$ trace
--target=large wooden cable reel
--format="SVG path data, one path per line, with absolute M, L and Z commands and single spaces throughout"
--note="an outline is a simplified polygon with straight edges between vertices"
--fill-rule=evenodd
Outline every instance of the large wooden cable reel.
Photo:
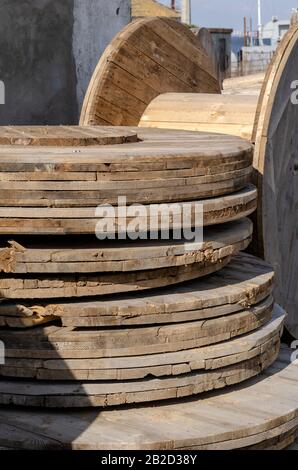
M 220 94 L 220 87 L 215 85 L 213 80 L 207 83 L 206 72 L 214 76 L 214 67 L 211 60 L 204 73 L 196 69 L 205 84 L 199 79 L 200 85 L 193 90 L 180 82 L 176 89 L 160 78 L 155 90 L 156 96 L 150 103 L 153 95 L 141 99 L 148 104 L 147 108 L 140 106 L 143 110 L 139 125 L 143 127 L 153 127 L 214 132 L 240 136 L 255 143 L 255 153 L 254 157 L 255 179 L 259 192 L 257 213 L 255 217 L 255 233 L 253 239 L 253 252 L 271 262 L 277 273 L 278 285 L 276 295 L 279 302 L 288 312 L 287 326 L 292 334 L 298 338 L 298 331 L 296 287 L 298 247 L 296 248 L 296 228 L 295 224 L 297 199 L 295 192 L 297 132 L 297 106 L 291 102 L 292 84 L 297 79 L 296 66 L 298 59 L 298 26 L 294 25 L 284 37 L 267 72 L 259 98 L 256 89 L 262 78 L 258 77 L 257 85 L 246 92 Z M 81 124 L 91 124 L 99 122 L 95 116 L 102 116 L 107 107 L 100 107 L 100 98 L 104 98 L 104 90 L 107 86 L 106 77 L 110 76 L 110 68 L 116 73 L 114 64 L 126 49 L 127 45 L 131 48 L 131 37 L 144 37 L 144 43 L 148 46 L 144 32 L 151 32 L 151 49 L 153 60 L 157 60 L 154 53 L 168 47 L 164 35 L 158 49 L 156 43 L 160 28 L 175 30 L 176 38 L 180 35 L 180 45 L 175 42 L 175 47 L 183 56 L 182 44 L 187 43 L 189 48 L 197 48 L 198 59 L 202 57 L 203 48 L 198 37 L 192 38 L 186 28 L 171 20 L 150 19 L 133 23 L 113 41 L 98 66 L 87 93 L 81 119 Z M 165 54 L 163 58 L 163 67 L 170 67 L 172 58 Z M 194 76 L 192 67 L 186 70 L 191 81 Z M 121 124 L 131 124 L 122 113 Z M 142 93 L 146 94 L 147 85 L 142 83 L 137 92 L 143 87 Z M 150 80 L 152 70 L 147 69 Z M 143 75 L 147 65 L 143 63 Z M 212 95 L 207 89 L 212 86 Z M 133 63 L 130 70 L 134 70 Z
M 131 23 L 117 35 L 107 48 L 100 60 L 90 82 L 83 105 L 80 122 L 81 125 L 138 125 L 142 115 L 146 108 L 154 98 L 162 93 L 171 92 L 220 93 L 220 87 L 212 61 L 202 46 L 199 39 L 189 30 L 177 21 L 160 18 L 145 18 Z

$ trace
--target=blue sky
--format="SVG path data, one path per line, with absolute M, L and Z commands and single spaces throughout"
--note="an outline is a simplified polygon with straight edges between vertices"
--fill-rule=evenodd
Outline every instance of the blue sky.
M 230 27 L 238 30 L 243 29 L 243 16 L 253 17 L 254 27 L 256 30 L 257 20 L 257 0 L 192 0 L 192 22 L 199 25 L 207 27 Z M 292 8 L 298 7 L 298 0 L 262 0 L 263 19 L 263 23 L 269 21 L 273 15 L 279 17 L 279 19 L 289 19 Z M 170 5 L 170 0 L 158 0 L 163 4 Z M 178 6 L 181 0 L 177 0 Z

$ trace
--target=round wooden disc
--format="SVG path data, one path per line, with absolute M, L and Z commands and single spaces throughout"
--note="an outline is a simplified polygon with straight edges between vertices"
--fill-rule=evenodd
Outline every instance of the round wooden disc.
M 298 301 L 297 278 L 298 252 L 297 227 L 297 205 L 298 201 L 297 170 L 298 153 L 297 138 L 298 107 L 294 100 L 297 96 L 296 90 L 298 51 L 298 26 L 296 23 L 284 37 L 272 62 L 265 79 L 259 102 L 254 133 L 256 144 L 254 156 L 254 166 L 256 170 L 256 179 L 259 190 L 259 200 L 256 224 L 256 236 L 254 251 L 260 256 L 264 255 L 266 259 L 275 267 L 277 277 L 276 299 L 288 313 L 286 324 L 291 333 L 298 339 Z
M 193 200 L 229 194 L 241 189 L 249 183 L 252 169 L 252 145 L 236 137 L 181 131 L 138 129 L 139 142 L 119 145 L 96 145 L 81 147 L 60 147 L 0 146 L 0 207 L 96 207 L 103 204 L 124 205 L 119 200 L 120 196 L 128 204 L 140 203 L 145 204 Z
M 109 45 L 99 61 L 89 85 L 83 105 L 80 122 L 81 125 L 137 125 L 147 105 L 159 94 L 167 92 L 173 92 L 220 93 L 220 87 L 212 61 L 203 48 L 200 41 L 187 27 L 176 21 L 164 18 L 145 18 L 133 22 L 120 32 Z
M 237 313 L 262 301 L 270 295 L 273 287 L 274 273 L 271 267 L 263 261 L 245 253 L 241 253 L 235 256 L 229 265 L 217 274 L 182 285 L 161 289 L 157 292 L 147 293 L 122 294 L 117 296 L 106 297 L 101 300 L 94 300 L 79 302 L 61 300 L 51 303 L 42 302 L 36 303 L 0 303 L 0 325 L 20 328 L 29 326 L 33 326 L 43 319 L 61 319 L 64 326 L 81 327 L 95 327 L 128 326 L 176 323 L 191 321 L 214 319 L 226 315 Z
M 24 406 L 61 407 L 85 407 L 90 406 L 103 407 L 134 403 L 148 402 L 193 395 L 241 382 L 258 374 L 269 366 L 276 360 L 280 345 L 280 337 L 283 326 L 284 315 L 277 306 L 272 322 L 256 333 L 258 337 L 254 347 L 251 343 L 251 348 L 256 350 L 248 355 L 248 358 L 238 362 L 232 359 L 229 365 L 205 371 L 200 370 L 172 377 L 162 377 L 158 379 L 153 378 L 114 382 L 116 381 L 84 382 L 79 381 L 67 382 L 53 382 L 45 381 L 4 379 L 0 381 L 0 404 L 4 405 L 11 404 Z M 245 338 L 234 341 L 243 342 Z
M 118 327 L 103 329 L 81 329 L 69 327 L 49 326 L 26 330 L 1 330 L 1 338 L 5 343 L 6 361 L 4 367 L 15 366 L 20 369 L 16 374 L 21 373 L 21 367 L 35 369 L 42 368 L 54 360 L 53 365 L 58 364 L 56 368 L 68 369 L 63 364 L 64 359 L 70 360 L 69 365 L 73 359 L 73 367 L 76 371 L 76 364 L 81 364 L 80 369 L 104 369 L 102 370 L 140 368 L 160 366 L 160 370 L 165 366 L 170 364 L 169 359 L 173 357 L 173 353 L 227 341 L 228 345 L 230 339 L 248 333 L 261 327 L 271 319 L 273 304 L 271 296 L 255 306 L 230 315 L 211 319 L 179 323 L 175 325 L 158 325 L 142 327 L 138 325 L 122 328 Z M 183 354 L 177 358 L 174 354 L 175 360 L 172 364 L 184 362 Z M 85 359 L 82 363 L 78 361 Z M 167 373 L 159 375 L 170 375 Z
M 240 220 L 214 227 L 207 227 L 202 234 L 202 244 L 198 241 L 176 240 L 167 239 L 163 240 L 153 240 L 99 241 L 94 237 L 74 239 L 54 238 L 45 244 L 44 240 L 28 238 L 19 238 L 14 241 L 0 240 L 0 272 L 19 274 L 34 274 L 38 273 L 55 274 L 122 272 L 128 272 L 198 264 L 204 268 L 208 262 L 215 262 L 230 255 L 235 253 L 236 245 L 240 248 L 243 241 L 243 248 L 250 243 L 253 229 L 252 223 L 249 219 L 245 218 Z
M 11 299 L 42 299 L 61 298 L 86 297 L 127 292 L 133 292 L 173 285 L 208 275 L 221 269 L 231 260 L 231 256 L 226 256 L 228 257 L 217 260 L 206 261 L 205 265 L 197 263 L 191 265 L 140 271 L 113 273 L 74 275 L 51 275 L 39 274 L 22 276 L 14 277 L 16 276 L 3 275 L 0 279 L 0 293 L 2 298 Z M 235 253 L 242 249 L 246 249 L 250 241 L 243 242 L 231 246 L 231 251 Z
M 0 146 L 4 145 L 17 146 L 47 146 L 45 147 L 73 146 L 110 145 L 137 142 L 138 137 L 136 132 L 118 128 L 103 128 L 99 126 L 85 126 L 84 128 L 76 126 L 15 126 L 11 127 L 7 126 L 0 127 Z
M 283 348 L 276 363 L 260 375 L 259 379 L 248 380 L 243 387 L 231 386 L 223 393 L 208 393 L 202 397 L 180 398 L 178 402 L 166 403 L 150 406 L 126 407 L 122 409 L 92 410 L 52 411 L 3 408 L 0 411 L 1 428 L 0 433 L 0 445 L 10 449 L 43 450 L 67 449 L 80 450 L 187 450 L 191 449 L 202 450 L 260 449 L 285 448 L 293 442 L 297 434 L 297 422 L 298 402 L 297 387 L 298 381 L 297 366 L 290 361 L 292 350 Z
M 98 221 L 96 214 L 96 207 L 70 208 L 53 208 L 47 207 L 43 208 L 33 207 L 28 208 L 20 207 L 0 207 L 0 234 L 21 235 L 59 235 L 94 234 Z M 253 213 L 257 206 L 257 189 L 249 184 L 246 188 L 226 196 L 181 203 L 175 201 L 175 205 L 181 215 L 182 209 L 191 214 L 191 223 L 194 227 L 196 209 L 198 204 L 202 205 L 204 216 L 204 226 L 214 225 L 240 219 Z M 139 216 L 141 226 L 149 229 L 150 223 L 156 231 L 162 231 L 166 229 L 181 229 L 181 218 L 174 217 L 176 210 L 170 202 L 159 207 L 152 205 L 144 205 L 145 217 Z M 173 214 L 166 225 L 163 217 L 160 217 L 155 226 L 150 215 L 150 210 L 164 214 Z M 119 234 L 123 225 L 119 223 L 118 208 L 115 208 L 115 216 L 114 223 Z M 128 216 L 127 223 L 131 220 Z

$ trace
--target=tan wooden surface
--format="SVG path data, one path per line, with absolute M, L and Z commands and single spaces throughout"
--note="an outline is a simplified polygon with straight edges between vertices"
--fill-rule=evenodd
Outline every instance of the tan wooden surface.
M 254 252 L 264 256 L 275 267 L 277 275 L 276 299 L 287 310 L 288 314 L 286 325 L 294 337 L 298 339 L 298 316 L 297 275 L 298 253 L 297 230 L 297 138 L 298 106 L 292 102 L 291 96 L 294 91 L 293 84 L 297 79 L 296 65 L 298 58 L 298 27 L 296 23 L 284 37 L 273 59 L 266 76 L 262 90 L 258 107 L 255 126 L 255 139 L 256 143 L 254 156 L 255 178 L 259 191 L 259 208 L 255 221 L 258 237 L 254 243 Z
M 220 93 L 220 86 L 211 60 L 203 48 L 198 38 L 182 24 L 174 20 L 163 18 L 144 18 L 133 22 L 120 32 L 109 45 L 100 60 L 95 70 L 85 97 L 80 120 L 80 125 L 138 125 L 140 118 L 148 104 L 159 94 L 167 92 L 197 92 Z
M 250 352 L 245 358 L 245 354 L 236 361 L 231 360 L 230 364 L 222 367 L 220 360 L 218 370 L 214 361 L 212 369 L 206 371 L 194 370 L 189 374 L 176 375 L 168 377 L 163 375 L 159 378 L 122 381 L 117 382 L 105 381 L 82 382 L 78 381 L 68 382 L 49 382 L 24 379 L 18 381 L 11 379 L 0 379 L 0 405 L 11 404 L 26 406 L 62 407 L 111 406 L 160 400 L 197 394 L 241 382 L 260 373 L 274 362 L 278 354 L 280 345 L 280 337 L 283 325 L 284 314 L 277 306 L 272 321 L 256 333 L 235 341 L 242 342 L 248 341 L 250 337 L 255 337 L 252 341 Z M 255 348 L 254 354 L 250 353 Z
M 298 400 L 297 391 L 298 369 L 290 360 L 291 350 L 283 347 L 277 362 L 262 373 L 259 379 L 252 379 L 247 382 L 245 387 L 232 386 L 223 393 L 209 393 L 200 398 L 179 399 L 179 403 L 166 403 L 156 406 L 140 406 L 136 409 L 132 407 L 122 409 L 99 411 L 74 410 L 68 411 L 46 411 L 4 408 L 0 410 L 1 423 L 0 446 L 13 448 L 38 449 L 72 448 L 78 450 L 132 450 L 136 449 L 169 450 L 225 450 L 249 448 L 283 448 L 288 446 L 296 439 L 298 428 Z
M 145 217 L 139 216 L 141 226 L 158 231 L 163 231 L 167 229 L 182 229 L 181 217 L 176 217 L 175 214 L 181 214 L 184 209 L 190 216 L 189 224 L 184 220 L 184 227 L 194 226 L 197 208 L 200 203 L 202 208 L 205 227 L 237 220 L 248 216 L 254 212 L 257 206 L 257 189 L 251 184 L 244 189 L 225 196 L 186 202 L 175 202 L 174 206 L 170 203 L 163 203 L 161 207 L 153 205 L 144 205 Z M 28 208 L 22 207 L 0 207 L 0 235 L 18 235 L 75 235 L 80 234 L 91 235 L 95 233 L 97 224 L 100 219 L 96 214 L 96 207 L 70 208 L 33 207 Z M 119 221 L 118 208 L 115 206 L 115 217 L 113 221 L 116 231 L 122 233 L 122 226 L 126 230 L 128 223 L 133 219 L 128 216 L 126 225 Z M 156 223 L 150 215 L 151 207 L 154 213 L 159 212 L 161 216 Z M 168 215 L 164 220 L 163 214 Z
M 0 145 L 0 207 L 92 207 L 102 204 L 118 204 L 118 197 L 125 196 L 128 203 L 140 203 L 179 202 L 229 194 L 242 189 L 249 183 L 251 175 L 252 149 L 250 144 L 236 137 L 163 130 L 137 129 L 139 142 L 114 145 L 96 145 L 80 147 L 58 147 L 14 146 Z
M 102 145 L 107 145 L 127 143 L 137 142 L 138 138 L 136 132 L 132 132 L 127 129 L 111 128 L 104 129 L 99 126 L 85 126 L 83 130 L 80 126 L 4 126 L 0 128 L 0 145 L 9 145 L 13 146 L 17 145 L 24 146 L 53 146 L 57 147 L 62 146 L 79 146 Z
M 187 321 L 206 320 L 232 314 L 253 306 L 270 296 L 273 288 L 274 273 L 271 267 L 263 261 L 245 253 L 241 253 L 235 256 L 229 265 L 219 272 L 207 278 L 197 279 L 186 284 L 173 287 L 160 289 L 156 292 L 125 294 L 86 301 L 58 300 L 30 303 L 14 303 L 0 302 L 0 326 L 20 327 L 37 318 L 61 319 L 64 326 L 81 327 L 97 327 L 143 325 L 178 323 Z
M 211 132 L 238 136 L 251 141 L 252 139 L 253 129 L 258 101 L 258 96 L 226 95 L 212 94 L 176 93 L 167 93 L 159 96 L 152 101 L 144 112 L 139 125 L 142 127 L 146 127 L 170 129 L 181 129 L 195 131 Z
M 164 268 L 174 266 L 184 266 L 200 262 L 203 268 L 208 261 L 217 261 L 233 254 L 235 250 L 232 246 L 249 243 L 252 236 L 253 226 L 249 219 L 245 219 L 205 229 L 202 235 L 202 241 L 188 240 L 180 237 L 180 240 L 138 240 L 114 241 L 110 240 L 100 241 L 93 237 L 70 239 L 57 238 L 49 241 L 46 245 L 42 239 L 35 241 L 19 238 L 14 241 L 6 242 L 0 240 L 0 272 L 6 273 L 23 274 L 43 273 L 52 274 L 91 273 L 116 272 L 126 272 Z

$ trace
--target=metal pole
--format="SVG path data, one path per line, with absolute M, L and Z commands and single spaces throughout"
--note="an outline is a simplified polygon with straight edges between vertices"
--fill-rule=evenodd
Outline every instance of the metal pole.
M 174 11 L 176 8 L 176 0 L 171 0 L 171 7 Z
M 250 17 L 250 46 L 253 46 L 253 24 L 252 17 Z
M 262 21 L 261 4 L 261 0 L 258 0 L 258 29 L 259 41 L 259 45 L 263 45 L 262 29 Z
M 190 25 L 191 23 L 191 7 L 190 0 L 182 0 L 182 19 L 182 23 L 184 23 Z
M 247 20 L 245 16 L 244 18 L 244 45 L 246 48 L 247 44 Z

